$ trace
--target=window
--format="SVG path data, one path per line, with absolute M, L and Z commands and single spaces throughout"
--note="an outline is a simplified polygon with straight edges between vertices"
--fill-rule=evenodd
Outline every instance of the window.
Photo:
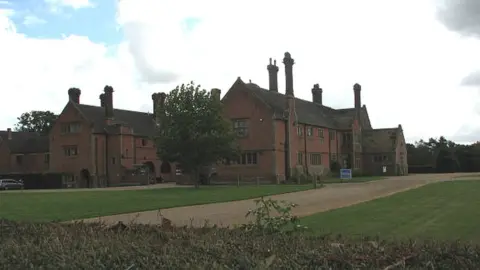
M 333 130 L 329 131 L 329 136 L 331 141 L 335 140 L 335 134 L 336 136 L 335 131 L 331 131 Z
M 16 162 L 19 166 L 20 165 L 23 163 L 23 155 L 17 155 L 16 158 Z
M 44 155 L 44 163 L 49 164 L 50 158 L 49 154 L 48 153 Z
M 382 155 L 377 155 L 373 157 L 373 161 L 376 162 L 383 162 L 388 161 L 388 157 L 386 155 L 380 156 Z
M 323 138 L 324 138 L 324 130 L 322 128 L 318 128 L 318 137 Z
M 343 136 L 343 141 L 346 142 L 351 142 L 352 138 L 352 134 L 350 133 L 344 133 Z
M 313 153 L 311 154 L 310 155 L 310 163 L 313 165 L 321 165 L 321 154 L 319 153 Z
M 81 131 L 81 123 L 65 123 L 67 124 L 62 124 L 61 129 L 62 134 L 75 133 L 77 133 Z
M 141 139 L 141 142 L 142 146 L 146 146 L 147 144 L 147 140 L 145 139 Z
M 298 152 L 297 155 L 297 165 L 303 165 L 303 161 L 304 161 L 303 157 L 303 153 L 302 152 Z
M 238 137 L 247 137 L 248 135 L 248 129 L 247 120 L 243 119 L 235 119 L 237 120 L 233 120 L 233 127 L 234 131 Z
M 253 165 L 257 164 L 258 161 L 257 158 L 258 153 L 254 152 L 250 152 L 248 153 L 243 153 L 241 156 L 241 164 L 246 165 Z
M 258 152 L 245 152 L 247 153 L 242 153 L 238 158 L 230 159 L 225 159 L 221 162 L 225 165 L 235 165 L 239 164 L 244 165 L 254 165 L 258 164 Z
M 299 136 L 303 136 L 303 127 L 299 125 L 297 125 L 297 135 Z
M 78 150 L 77 146 L 65 146 L 64 148 L 64 152 L 65 156 L 77 156 L 78 154 Z
M 313 128 L 311 127 L 307 127 L 307 136 L 312 136 L 313 134 Z
M 335 154 L 331 154 L 331 160 L 333 161 L 337 161 L 337 155 Z

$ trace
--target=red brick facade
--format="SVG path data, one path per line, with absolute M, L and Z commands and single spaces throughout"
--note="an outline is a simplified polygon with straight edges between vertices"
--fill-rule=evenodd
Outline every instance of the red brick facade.
M 353 169 L 357 173 L 370 175 L 387 174 L 407 174 L 406 146 L 401 126 L 391 129 L 372 129 L 366 107 L 361 105 L 360 85 L 354 84 L 354 107 L 350 109 L 333 109 L 322 104 L 322 90 L 317 83 L 312 90 L 313 102 L 294 98 L 292 68 L 294 61 L 287 52 L 284 60 L 286 72 L 286 94 L 278 93 L 277 78 L 278 67 L 270 62 L 268 66 L 270 86 L 268 90 L 251 83 L 244 83 L 239 77 L 223 98 L 226 117 L 232 121 L 234 127 L 239 135 L 238 139 L 242 153 L 240 160 L 230 161 L 218 166 L 217 171 L 220 179 L 234 181 L 240 177 L 244 180 L 258 178 L 268 181 L 284 180 L 287 175 L 292 175 L 296 173 L 327 174 L 330 170 L 332 162 L 337 162 L 340 167 Z M 288 122 L 288 131 L 285 127 Z
M 80 104 L 78 99 L 70 97 L 70 99 L 50 132 L 50 153 L 51 171 L 65 173 L 65 181 L 76 187 L 95 187 L 112 186 L 126 184 L 147 184 L 142 182 L 151 182 L 152 179 L 140 178 L 133 176 L 130 170 L 142 165 L 146 165 L 150 169 L 152 178 L 158 181 L 172 181 L 175 173 L 175 167 L 167 162 L 163 163 L 157 158 L 155 145 L 151 139 L 155 124 L 155 120 L 151 114 L 113 109 L 109 110 L 103 99 L 100 107 Z
M 12 174 L 35 173 L 42 173 L 49 170 L 48 138 L 35 133 L 27 132 L 15 132 L 10 129 L 4 131 L 0 131 L 0 174 Z

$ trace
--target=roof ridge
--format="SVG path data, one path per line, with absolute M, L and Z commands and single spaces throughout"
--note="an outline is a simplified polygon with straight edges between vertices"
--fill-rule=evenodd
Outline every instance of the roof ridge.
M 153 113 L 139 111 L 123 109 L 118 108 L 114 108 L 114 111 L 121 111 L 128 112 L 139 113 L 151 115 Z M 77 104 L 77 106 L 80 106 L 89 107 L 103 109 L 103 107 L 94 105 L 86 104 Z

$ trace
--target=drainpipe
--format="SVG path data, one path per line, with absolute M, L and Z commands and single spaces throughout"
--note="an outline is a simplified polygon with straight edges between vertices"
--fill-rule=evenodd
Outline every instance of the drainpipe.
M 108 146 L 109 136 L 106 130 L 105 132 L 105 172 L 107 187 L 111 186 L 110 185 L 110 181 L 109 176 L 110 178 L 109 171 L 109 148 Z
M 290 144 L 289 146 L 290 138 L 290 114 L 288 111 L 285 122 L 285 140 L 284 144 L 285 150 L 285 178 L 287 181 L 290 180 L 291 171 L 290 166 Z
M 305 171 L 308 176 L 309 174 L 308 160 L 307 145 L 307 125 L 304 125 L 304 141 L 305 157 Z

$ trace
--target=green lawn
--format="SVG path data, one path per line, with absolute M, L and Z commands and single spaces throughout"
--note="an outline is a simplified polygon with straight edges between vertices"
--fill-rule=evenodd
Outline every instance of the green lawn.
M 367 182 L 385 179 L 387 177 L 381 176 L 365 176 L 360 177 L 353 177 L 352 179 L 348 179 L 332 178 L 322 179 L 322 183 L 328 184 L 337 183 L 350 183 Z
M 362 236 L 379 236 L 383 239 L 388 238 L 403 239 L 407 238 L 447 240 L 471 240 L 480 243 L 480 198 L 479 194 L 480 188 L 480 181 L 461 180 L 454 182 L 445 182 L 432 184 L 413 190 L 396 194 L 392 196 L 379 199 L 349 207 L 334 210 L 302 218 L 300 222 L 313 230 L 314 234 L 339 234 L 357 237 Z
M 300 191 L 310 189 L 312 185 L 271 185 L 267 186 L 229 187 L 203 187 L 199 189 L 189 188 L 177 188 L 119 191 L 89 191 L 67 192 L 10 192 L 0 192 L 0 218 L 16 220 L 41 221 L 61 221 L 132 212 L 161 209 L 182 206 L 239 200 L 290 192 Z

